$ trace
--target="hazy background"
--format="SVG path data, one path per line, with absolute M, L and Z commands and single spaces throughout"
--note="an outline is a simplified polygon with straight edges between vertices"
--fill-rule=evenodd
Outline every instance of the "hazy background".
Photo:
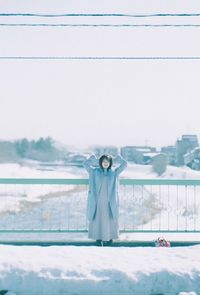
M 146 60 L 73 60 L 0 60 L 0 139 L 12 139 L 24 137 L 30 138 L 37 138 L 41 136 L 50 136 L 64 143 L 81 147 L 93 144 L 113 144 L 118 146 L 132 144 L 161 146 L 175 143 L 176 139 L 184 133 L 200 134 L 199 93 L 200 60 L 158 60 L 154 61 Z M 200 51 L 200 28 L 184 27 L 125 28 L 101 27 L 67 27 L 63 28 L 41 27 L 0 27 L 0 56 L 198 56 Z M 165 1 L 161 3 L 157 1 L 122 1 L 58 1 L 36 1 L 0 1 L 0 13 L 123 13 L 136 14 L 159 13 L 200 13 L 200 5 L 199 1 Z M 43 18 L 7 17 L 0 17 L 0 23 L 125 23 L 158 23 L 162 24 L 169 23 L 200 23 L 199 17 L 174 18 L 176 17 L 141 19 L 94 18 L 88 17 L 47 19 Z

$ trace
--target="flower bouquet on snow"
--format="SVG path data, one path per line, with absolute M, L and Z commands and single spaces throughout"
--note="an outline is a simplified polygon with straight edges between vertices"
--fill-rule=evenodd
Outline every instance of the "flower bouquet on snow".
M 166 239 L 162 237 L 158 237 L 157 240 L 154 241 L 156 247 L 170 247 L 171 246 L 170 242 L 166 240 Z

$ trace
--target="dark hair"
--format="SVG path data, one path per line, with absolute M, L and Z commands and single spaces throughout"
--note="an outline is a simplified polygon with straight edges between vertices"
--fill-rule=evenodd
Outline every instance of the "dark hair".
M 105 158 L 108 162 L 109 161 L 110 164 L 108 168 L 107 167 L 108 171 L 111 167 L 113 162 L 112 157 L 112 156 L 105 154 L 103 154 L 99 159 L 99 166 L 103 169 L 102 163 Z

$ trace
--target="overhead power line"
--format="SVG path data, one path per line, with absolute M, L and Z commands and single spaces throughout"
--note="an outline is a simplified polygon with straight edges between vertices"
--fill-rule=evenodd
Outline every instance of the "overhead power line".
M 15 16 L 32 17 L 50 17 L 48 18 L 57 17 L 125 17 L 138 18 L 157 17 L 192 17 L 199 17 L 200 15 L 200 13 L 168 13 L 148 14 L 132 14 L 112 13 L 80 13 L 60 14 L 47 14 L 27 13 L 0 13 L 0 16 L 4 17 L 8 17 L 11 16 L 11 17 Z
M 200 27 L 200 24 L 37 24 L 39 23 L 31 24 L 23 23 L 19 24 L 9 23 L 0 23 L 0 26 L 5 27 Z
M 0 60 L 200 60 L 200 56 L 0 56 Z

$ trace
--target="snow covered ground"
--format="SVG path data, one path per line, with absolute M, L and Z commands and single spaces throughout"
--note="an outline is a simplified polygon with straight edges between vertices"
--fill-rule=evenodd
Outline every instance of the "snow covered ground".
M 158 295 L 200 295 L 200 260 L 199 256 L 200 246 L 178 247 L 167 248 L 141 247 L 130 248 L 126 247 L 121 247 L 69 246 L 52 246 L 48 247 L 30 246 L 12 246 L 0 245 L 0 290 L 10 290 L 7 294 L 26 295 L 44 294 L 53 295 L 111 294 Z M 15 217 L 19 216 L 17 226 L 21 226 L 32 223 L 32 227 L 45 225 L 45 220 L 52 220 L 51 228 L 59 226 L 60 218 L 64 220 L 67 203 L 73 198 L 73 188 L 71 187 L 71 198 L 63 199 L 61 188 L 55 186 L 52 191 L 48 186 L 43 189 L 44 195 L 42 195 L 39 186 L 34 191 L 31 186 L 25 192 L 25 196 L 19 196 L 19 200 L 28 197 L 31 205 L 36 199 L 39 207 L 22 207 L 14 213 L 8 212 L 1 205 L 1 225 L 5 227 L 10 225 L 5 217 L 11 216 L 9 220 L 15 223 Z M 45 178 L 87 178 L 87 172 L 83 169 L 69 168 L 52 171 L 41 171 L 32 167 L 24 167 L 14 164 L 5 164 L 0 166 L 0 177 Z M 130 165 L 120 176 L 126 178 L 153 178 L 157 177 L 151 170 L 151 166 Z M 187 179 L 199 179 L 200 172 L 193 171 L 188 168 L 178 168 L 169 166 L 162 178 Z M 157 238 L 159 234 L 131 234 L 125 233 L 120 235 L 120 240 L 139 240 L 143 239 L 150 240 Z M 176 240 L 199 240 L 198 234 L 192 234 L 171 236 L 166 234 L 166 238 Z M 59 199 L 60 205 L 54 215 L 44 208 L 47 204 L 52 211 Z M 55 240 L 55 236 L 42 234 L 41 239 Z M 86 239 L 86 233 L 77 235 L 78 239 Z M 63 235 L 61 239 L 74 238 L 74 235 Z M 9 240 L 10 236 L 1 233 L 1 238 Z M 16 198 L 20 190 L 15 186 L 14 194 Z M 38 225 L 34 222 L 33 214 L 38 218 Z M 69 196 L 70 192 L 65 189 L 64 194 Z M 33 239 L 37 239 L 39 235 L 34 234 Z M 20 239 L 19 234 L 13 238 Z M 55 198 L 54 192 L 60 196 Z M 7 188 L 7 193 L 13 191 Z M 83 209 L 83 202 L 79 207 Z M 9 199 L 7 194 L 4 199 Z M 74 212 L 76 219 L 78 215 Z M 51 200 L 51 205 L 47 201 Z M 39 208 L 35 212 L 34 208 Z
M 110 295 L 157 295 L 200 294 L 200 246 L 169 248 L 138 247 L 134 248 L 121 247 L 117 248 L 91 246 L 91 247 L 60 246 L 44 247 L 34 246 L 36 247 L 25 246 L 21 247 L 0 245 L 0 289 L 9 290 L 17 295 L 91 295 L 99 295 L 103 294 Z

